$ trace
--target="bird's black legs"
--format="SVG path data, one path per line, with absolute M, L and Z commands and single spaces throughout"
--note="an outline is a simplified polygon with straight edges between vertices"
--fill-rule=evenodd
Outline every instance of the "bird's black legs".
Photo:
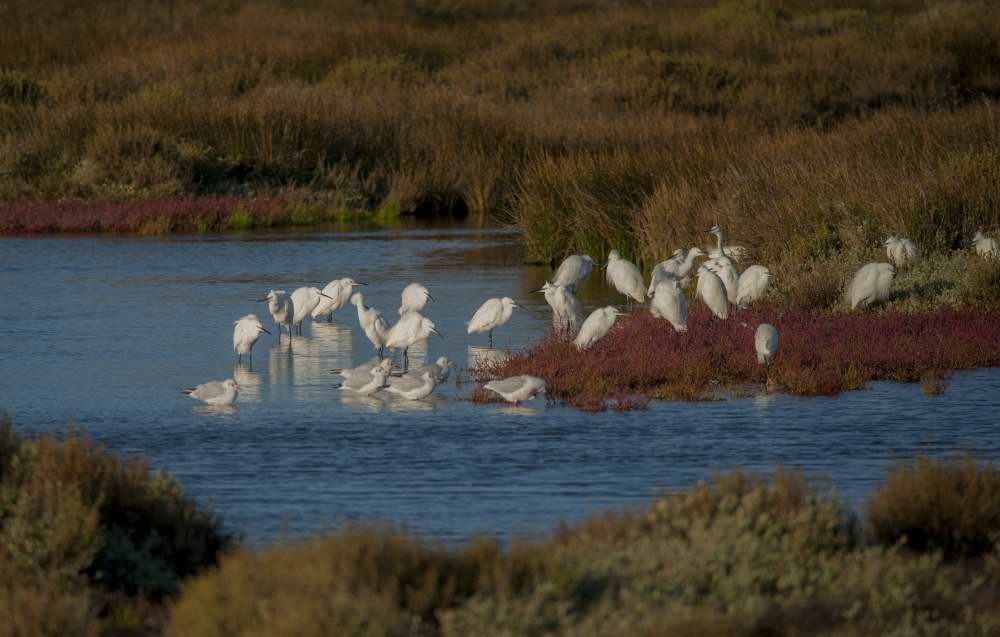
M 404 363 L 404 372 L 408 370 L 408 348 L 403 349 Z
M 489 329 L 489 346 L 491 350 L 493 347 L 493 331 Z

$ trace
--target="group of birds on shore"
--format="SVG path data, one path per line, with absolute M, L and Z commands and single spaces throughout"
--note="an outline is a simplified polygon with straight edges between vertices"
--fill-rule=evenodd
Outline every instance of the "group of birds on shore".
M 445 357 L 410 371 L 408 348 L 434 334 L 444 338 L 433 322 L 422 314 L 429 302 L 434 300 L 426 286 L 413 282 L 402 290 L 398 321 L 390 327 L 380 311 L 365 305 L 363 294 L 353 289 L 366 285 L 348 277 L 331 281 L 324 288 L 300 287 L 286 297 L 284 290 L 271 290 L 259 301 L 266 302 L 280 338 L 283 325 L 290 338 L 294 330 L 300 335 L 305 318 L 332 321 L 332 314 L 349 303 L 356 308 L 359 324 L 379 355 L 355 368 L 330 370 L 344 377 L 338 388 L 368 397 L 382 390 L 413 401 L 428 397 L 448 376 L 454 364 Z M 748 256 L 747 248 L 726 244 L 723 230 L 717 224 L 706 232 L 716 237 L 716 248 L 706 252 L 698 247 L 676 250 L 669 258 L 655 265 L 647 286 L 639 269 L 612 249 L 603 267 L 608 284 L 625 297 L 628 306 L 650 299 L 649 310 L 654 317 L 667 320 L 676 332 L 687 332 L 687 306 L 684 291 L 696 276 L 695 299 L 701 299 L 717 319 L 728 320 L 734 311 L 742 310 L 765 295 L 773 275 L 767 267 L 752 264 L 740 273 L 736 264 Z M 574 292 L 592 273 L 596 262 L 588 255 L 570 255 L 563 260 L 551 279 L 538 290 L 552 309 L 555 330 L 576 335 L 573 342 L 577 349 L 585 351 L 610 332 L 622 311 L 612 305 L 596 309 L 586 319 Z M 887 298 L 898 269 L 918 258 L 916 243 L 904 237 L 890 236 L 883 244 L 890 262 L 874 262 L 862 266 L 847 285 L 846 297 L 851 309 L 858 309 Z M 509 297 L 487 299 L 468 322 L 467 334 L 486 333 L 493 346 L 493 331 L 507 323 L 518 305 Z M 484 388 L 515 404 L 545 392 L 545 381 L 539 378 L 525 375 L 485 383 Z M 244 354 L 252 357 L 252 349 L 262 333 L 270 333 L 252 313 L 234 322 L 233 347 L 240 363 Z M 229 406 L 236 400 L 240 386 L 232 379 L 207 383 L 184 392 L 212 406 Z M 778 348 L 778 330 L 765 322 L 756 328 L 754 343 L 758 364 L 769 366 Z M 979 256 L 998 257 L 1000 252 L 997 241 L 977 231 L 971 245 Z M 403 367 L 397 370 L 393 359 L 384 357 L 385 349 L 403 351 Z M 695 269 L 695 258 L 708 257 Z

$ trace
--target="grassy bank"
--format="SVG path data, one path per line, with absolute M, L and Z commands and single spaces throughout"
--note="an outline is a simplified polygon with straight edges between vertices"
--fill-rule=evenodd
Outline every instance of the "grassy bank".
M 530 4 L 476 0 L 338 0 L 328 3 L 173 0 L 167 3 L 106 0 L 86 4 L 16 0 L 0 5 L 0 210 L 17 202 L 62 200 L 112 202 L 198 196 L 319 198 L 329 210 L 499 213 L 523 227 L 531 258 L 545 261 L 583 250 L 602 256 L 612 245 L 648 265 L 679 245 L 701 241 L 706 222 L 718 220 L 762 259 L 777 266 L 782 234 L 791 232 L 796 257 L 822 256 L 832 246 L 864 245 L 888 232 L 906 232 L 929 250 L 941 250 L 979 226 L 998 229 L 996 99 L 1000 93 L 1000 8 L 990 1 L 860 0 L 723 0 L 715 3 L 551 0 Z
M 485 539 L 451 549 L 387 528 L 353 527 L 297 545 L 227 551 L 214 567 L 219 550 L 232 545 L 209 516 L 181 495 L 174 482 L 149 473 L 144 464 L 122 461 L 77 435 L 20 440 L 7 423 L 0 431 L 0 544 L 0 635 L 361 635 L 365 636 L 554 635 L 994 635 L 1000 625 L 1000 472 L 973 457 L 946 462 L 922 458 L 895 467 L 856 515 L 826 485 L 780 467 L 768 480 L 736 470 L 686 490 L 664 494 L 642 512 L 598 516 L 585 523 L 560 529 L 551 538 L 504 547 Z

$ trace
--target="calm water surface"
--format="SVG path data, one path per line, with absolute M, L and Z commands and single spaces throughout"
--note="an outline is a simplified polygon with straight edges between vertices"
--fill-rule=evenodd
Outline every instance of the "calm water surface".
M 253 366 L 236 367 L 231 347 L 232 321 L 252 311 L 273 328 L 264 304 L 253 302 L 271 288 L 288 290 L 349 275 L 365 283 L 366 302 L 394 320 L 402 287 L 413 280 L 427 284 L 436 300 L 426 311 L 447 338 L 429 341 L 429 351 L 414 351 L 414 360 L 445 355 L 465 366 L 477 356 L 488 355 L 485 336 L 466 337 L 464 324 L 486 297 L 508 295 L 526 307 L 497 333 L 497 347 L 519 349 L 547 330 L 548 312 L 541 294 L 532 294 L 549 271 L 522 265 L 516 236 L 507 231 L 453 226 L 157 239 L 89 237 L 0 240 L 0 410 L 10 414 L 21 434 L 78 424 L 115 451 L 142 454 L 176 474 L 190 493 L 215 507 L 229 527 L 256 543 L 281 535 L 297 537 L 349 521 L 390 521 L 450 543 L 483 533 L 503 538 L 536 534 L 597 511 L 642 506 L 664 488 L 683 488 L 733 464 L 766 470 L 781 462 L 826 475 L 852 503 L 860 503 L 893 461 L 923 452 L 940 456 L 970 450 L 995 458 L 1000 448 L 997 398 L 1000 393 L 1000 369 L 958 373 L 944 396 L 923 397 L 918 386 L 882 383 L 837 398 L 801 399 L 780 395 L 707 403 L 659 403 L 642 412 L 587 414 L 537 401 L 521 408 L 465 402 L 471 385 L 449 382 L 428 402 L 351 398 L 332 388 L 330 368 L 359 363 L 373 355 L 352 306 L 337 312 L 333 324 L 309 324 L 290 346 L 265 335 L 256 347 Z M 245 388 L 234 412 L 220 413 L 203 409 L 179 391 L 198 383 L 232 376 Z M 610 298 L 595 274 L 581 295 L 587 311 Z

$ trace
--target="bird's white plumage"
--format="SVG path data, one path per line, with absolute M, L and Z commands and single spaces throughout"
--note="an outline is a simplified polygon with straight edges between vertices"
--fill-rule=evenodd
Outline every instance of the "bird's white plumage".
M 311 313 L 319 303 L 322 296 L 321 290 L 315 287 L 300 287 L 293 291 L 291 298 L 293 310 L 293 322 L 295 326 L 300 327 L 302 323 Z
M 423 312 L 429 300 L 433 300 L 427 288 L 421 284 L 414 282 L 405 287 L 401 294 L 401 305 L 397 313 L 401 316 L 409 312 Z
M 671 257 L 656 265 L 652 271 L 650 284 L 647 290 L 647 295 L 653 296 L 655 289 L 659 283 L 668 278 L 676 279 L 681 287 L 685 287 L 689 279 L 689 275 L 694 263 L 694 259 L 705 254 L 700 248 L 694 247 L 689 250 L 679 249 Z
M 730 304 L 735 304 L 738 296 L 739 276 L 735 267 L 729 260 L 717 260 L 708 267 L 717 275 L 724 285 L 727 299 Z
M 725 240 L 725 236 L 720 226 L 716 225 L 708 230 L 708 234 L 713 234 L 717 239 L 717 247 L 709 252 L 709 259 L 720 260 L 730 259 L 737 262 L 746 257 L 748 252 L 745 247 L 732 245 L 728 246 L 724 245 Z
M 859 269 L 849 284 L 847 290 L 847 298 L 852 309 L 864 308 L 874 302 L 888 298 L 891 290 L 892 283 L 896 275 L 895 267 L 888 263 L 869 263 Z
M 1000 257 L 1000 246 L 996 240 L 985 235 L 981 231 L 977 231 L 974 236 L 972 243 L 973 248 L 978 255 L 984 257 Z
M 717 318 L 728 319 L 730 307 L 724 284 L 718 275 L 711 270 L 709 266 L 703 264 L 698 271 L 698 279 L 696 291 L 696 298 L 701 298 Z
M 359 324 L 367 337 L 375 349 L 381 349 L 385 344 L 386 340 L 387 326 L 386 322 L 380 312 L 373 308 L 364 305 L 364 298 L 362 293 L 356 293 L 351 296 L 350 301 L 357 309 Z
M 554 274 L 551 284 L 556 287 L 561 286 L 573 291 L 589 276 L 593 268 L 593 259 L 588 255 L 570 255 L 564 259 Z
M 223 381 L 213 381 L 201 384 L 194 388 L 184 392 L 194 399 L 202 401 L 211 406 L 230 406 L 235 402 L 238 396 L 239 387 L 235 380 L 231 379 Z
M 759 325 L 755 333 L 755 349 L 757 356 L 758 363 L 764 365 L 769 365 L 776 352 L 778 344 L 778 333 L 776 328 L 772 325 L 766 323 Z
M 636 266 L 629 261 L 621 257 L 617 250 L 611 250 L 608 257 L 608 263 L 606 269 L 607 282 L 623 295 L 640 303 L 645 300 L 645 287 L 642 275 Z
M 260 337 L 261 332 L 266 331 L 260 322 L 254 314 L 249 314 L 234 322 L 233 343 L 233 348 L 234 352 L 240 355 L 250 354 L 254 345 Z
M 393 349 L 405 349 L 420 341 L 428 338 L 431 333 L 437 333 L 434 323 L 416 311 L 410 311 L 401 316 L 399 320 L 387 332 L 385 345 Z
M 904 237 L 891 236 L 884 242 L 888 258 L 896 267 L 900 267 L 916 259 L 917 255 L 917 249 L 914 242 Z
M 430 371 L 424 371 L 418 378 L 408 374 L 402 377 L 388 379 L 387 384 L 386 391 L 400 396 L 409 400 L 420 400 L 430 395 L 434 390 L 436 383 L 433 373 Z
M 576 331 L 583 321 L 582 309 L 578 300 L 572 292 L 565 286 L 557 286 L 547 282 L 540 288 L 553 312 L 553 325 L 557 331 Z
M 654 291 L 650 305 L 650 311 L 654 317 L 666 319 L 678 332 L 687 332 L 687 310 L 685 297 L 677 281 L 671 278 L 660 282 Z
M 621 313 L 613 306 L 609 306 L 602 308 L 598 308 L 591 313 L 584 322 L 573 344 L 580 350 L 587 349 L 607 334 L 614 325 L 618 317 Z
M 387 376 L 384 370 L 380 367 L 375 367 L 368 373 L 353 374 L 345 378 L 340 389 L 363 395 L 369 396 L 378 392 L 385 386 Z
M 441 356 L 433 363 L 427 364 L 413 370 L 406 372 L 404 376 L 419 378 L 426 372 L 430 372 L 434 378 L 437 384 L 445 382 L 449 376 L 451 367 L 456 366 L 447 357 Z
M 268 310 L 274 321 L 278 327 L 278 334 L 280 338 L 280 329 L 283 324 L 290 334 L 293 315 L 292 303 L 290 299 L 284 298 L 285 290 L 271 290 L 264 298 L 268 304 Z
M 484 302 L 469 322 L 467 330 L 467 334 L 490 332 L 508 322 L 512 315 L 514 308 L 518 307 L 511 297 L 491 298 Z
M 393 363 L 391 359 L 380 359 L 375 357 L 353 368 L 344 368 L 331 370 L 331 372 L 336 373 L 345 378 L 362 374 L 370 374 L 374 368 L 381 368 L 387 376 L 392 369 Z
M 738 281 L 738 290 L 736 300 L 737 306 L 741 309 L 745 309 L 752 303 L 763 298 L 771 279 L 771 274 L 768 268 L 758 265 L 752 265 L 740 274 Z
M 359 285 L 356 281 L 349 277 L 331 280 L 321 291 L 324 296 L 321 296 L 318 303 L 311 313 L 312 319 L 318 319 L 325 316 L 329 317 L 335 311 L 340 309 L 346 305 L 350 299 L 353 288 Z
M 528 375 L 522 375 L 504 379 L 491 381 L 484 385 L 485 389 L 495 392 L 508 402 L 516 403 L 529 400 L 539 393 L 544 393 L 547 385 L 543 379 Z

